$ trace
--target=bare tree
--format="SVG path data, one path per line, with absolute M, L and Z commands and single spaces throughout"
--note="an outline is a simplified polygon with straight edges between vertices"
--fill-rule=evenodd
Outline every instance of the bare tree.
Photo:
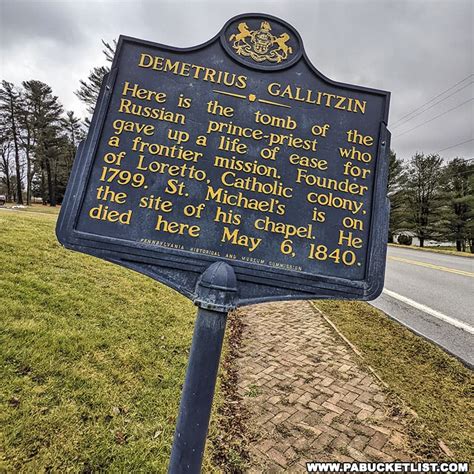
M 19 126 L 20 124 L 19 138 L 21 146 L 25 153 L 26 163 L 26 197 L 27 205 L 31 205 L 32 189 L 32 183 L 34 175 L 33 158 L 33 153 L 36 142 L 36 130 L 34 120 L 35 114 L 34 105 L 24 91 L 20 91 L 20 97 L 18 114 Z
M 439 222 L 443 204 L 442 197 L 443 192 L 441 183 L 442 173 L 442 158 L 438 155 L 425 155 L 422 153 L 418 153 L 408 162 L 406 184 L 404 188 L 405 208 L 404 216 L 408 228 L 414 231 L 420 242 L 420 247 L 424 246 L 425 241 L 431 238 L 436 238 L 440 236 Z
M 18 204 L 23 204 L 22 185 L 22 173 L 20 157 L 20 148 L 18 127 L 19 117 L 19 92 L 17 91 L 12 83 L 3 80 L 0 89 L 0 112 L 4 116 L 7 129 L 11 135 L 13 143 L 16 175 L 15 177 L 16 181 L 16 200 Z
M 86 80 L 80 80 L 80 87 L 75 93 L 78 98 L 87 105 L 88 112 L 92 115 L 97 101 L 103 79 L 106 74 L 110 72 L 110 68 L 107 64 L 106 66 L 94 67 Z M 104 47 L 103 52 L 107 62 L 111 63 L 114 55 L 117 43 L 115 39 L 112 44 L 101 40 Z
M 68 111 L 65 117 L 61 119 L 61 123 L 64 131 L 67 136 L 68 140 L 67 149 L 68 147 L 68 152 L 65 157 L 66 164 L 67 170 L 71 171 L 73 163 L 79 142 L 84 138 L 85 134 L 80 119 L 75 115 L 73 111 Z
M 7 133 L 5 133 L 5 125 L 2 119 L 0 122 L 0 169 L 1 181 L 4 183 L 6 192 L 6 201 L 11 201 L 13 193 L 11 180 L 12 178 L 12 158 L 11 160 L 12 143 Z

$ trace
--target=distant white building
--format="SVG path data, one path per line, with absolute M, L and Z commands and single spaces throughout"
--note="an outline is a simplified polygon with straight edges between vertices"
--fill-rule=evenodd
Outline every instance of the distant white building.
M 420 243 L 414 232 L 410 231 L 400 231 L 395 233 L 393 237 L 394 239 L 394 243 L 398 243 L 398 237 L 402 234 L 407 235 L 412 237 L 412 243 L 411 245 L 419 247 Z M 456 245 L 455 242 L 441 242 L 433 240 L 425 240 L 424 245 L 426 247 L 451 247 Z

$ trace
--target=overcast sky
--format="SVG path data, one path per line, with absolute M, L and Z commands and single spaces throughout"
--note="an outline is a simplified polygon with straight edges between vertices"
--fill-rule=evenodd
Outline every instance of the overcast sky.
M 57 0 L 0 0 L 0 44 L 1 56 L 0 77 L 19 85 L 23 80 L 36 79 L 48 83 L 67 109 L 71 109 L 84 118 L 87 114 L 84 106 L 74 95 L 81 78 L 86 78 L 91 68 L 104 64 L 100 39 L 110 41 L 122 34 L 181 47 L 191 46 L 204 42 L 216 34 L 230 17 L 244 12 L 262 12 L 278 16 L 292 24 L 301 34 L 308 55 L 317 69 L 333 80 L 388 90 L 392 92 L 389 126 L 392 132 L 392 146 L 400 157 L 407 158 L 417 151 L 436 152 L 447 158 L 457 156 L 474 157 L 473 125 L 474 121 L 473 0 L 416 1 L 346 0 L 197 1 Z M 399 122 L 403 117 L 428 102 L 426 106 Z M 433 101 L 427 102 L 448 89 Z

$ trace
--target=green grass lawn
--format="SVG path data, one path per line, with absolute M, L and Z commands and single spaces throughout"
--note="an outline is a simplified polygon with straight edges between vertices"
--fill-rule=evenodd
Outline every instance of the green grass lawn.
M 0 417 L 3 458 L 0 469 L 9 472 L 96 472 L 107 470 L 113 472 L 165 472 L 167 466 L 196 310 L 190 301 L 151 279 L 115 265 L 61 248 L 54 235 L 55 215 L 1 211 L 0 216 L 0 241 L 1 399 Z M 207 472 L 215 470 L 207 454 L 204 465 Z
M 439 449 L 439 439 L 443 440 L 453 453 L 452 460 L 474 462 L 474 373 L 435 345 L 414 334 L 404 327 L 388 318 L 384 313 L 362 302 L 318 301 L 314 304 L 324 312 L 345 336 L 361 351 L 364 359 L 388 385 L 392 395 L 401 400 L 418 415 L 409 427 L 412 442 L 416 450 L 423 458 L 436 460 L 450 458 Z

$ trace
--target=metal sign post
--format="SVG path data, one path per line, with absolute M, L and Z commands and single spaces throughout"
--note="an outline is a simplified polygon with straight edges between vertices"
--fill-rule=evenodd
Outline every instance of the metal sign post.
M 195 303 L 199 308 L 197 314 L 187 370 L 182 394 L 169 468 L 169 474 L 188 473 L 199 473 L 201 466 L 210 416 L 219 362 L 226 325 L 228 311 L 234 308 L 235 295 L 237 291 L 235 273 L 231 266 L 223 262 L 218 262 L 211 265 L 202 275 L 197 284 Z

